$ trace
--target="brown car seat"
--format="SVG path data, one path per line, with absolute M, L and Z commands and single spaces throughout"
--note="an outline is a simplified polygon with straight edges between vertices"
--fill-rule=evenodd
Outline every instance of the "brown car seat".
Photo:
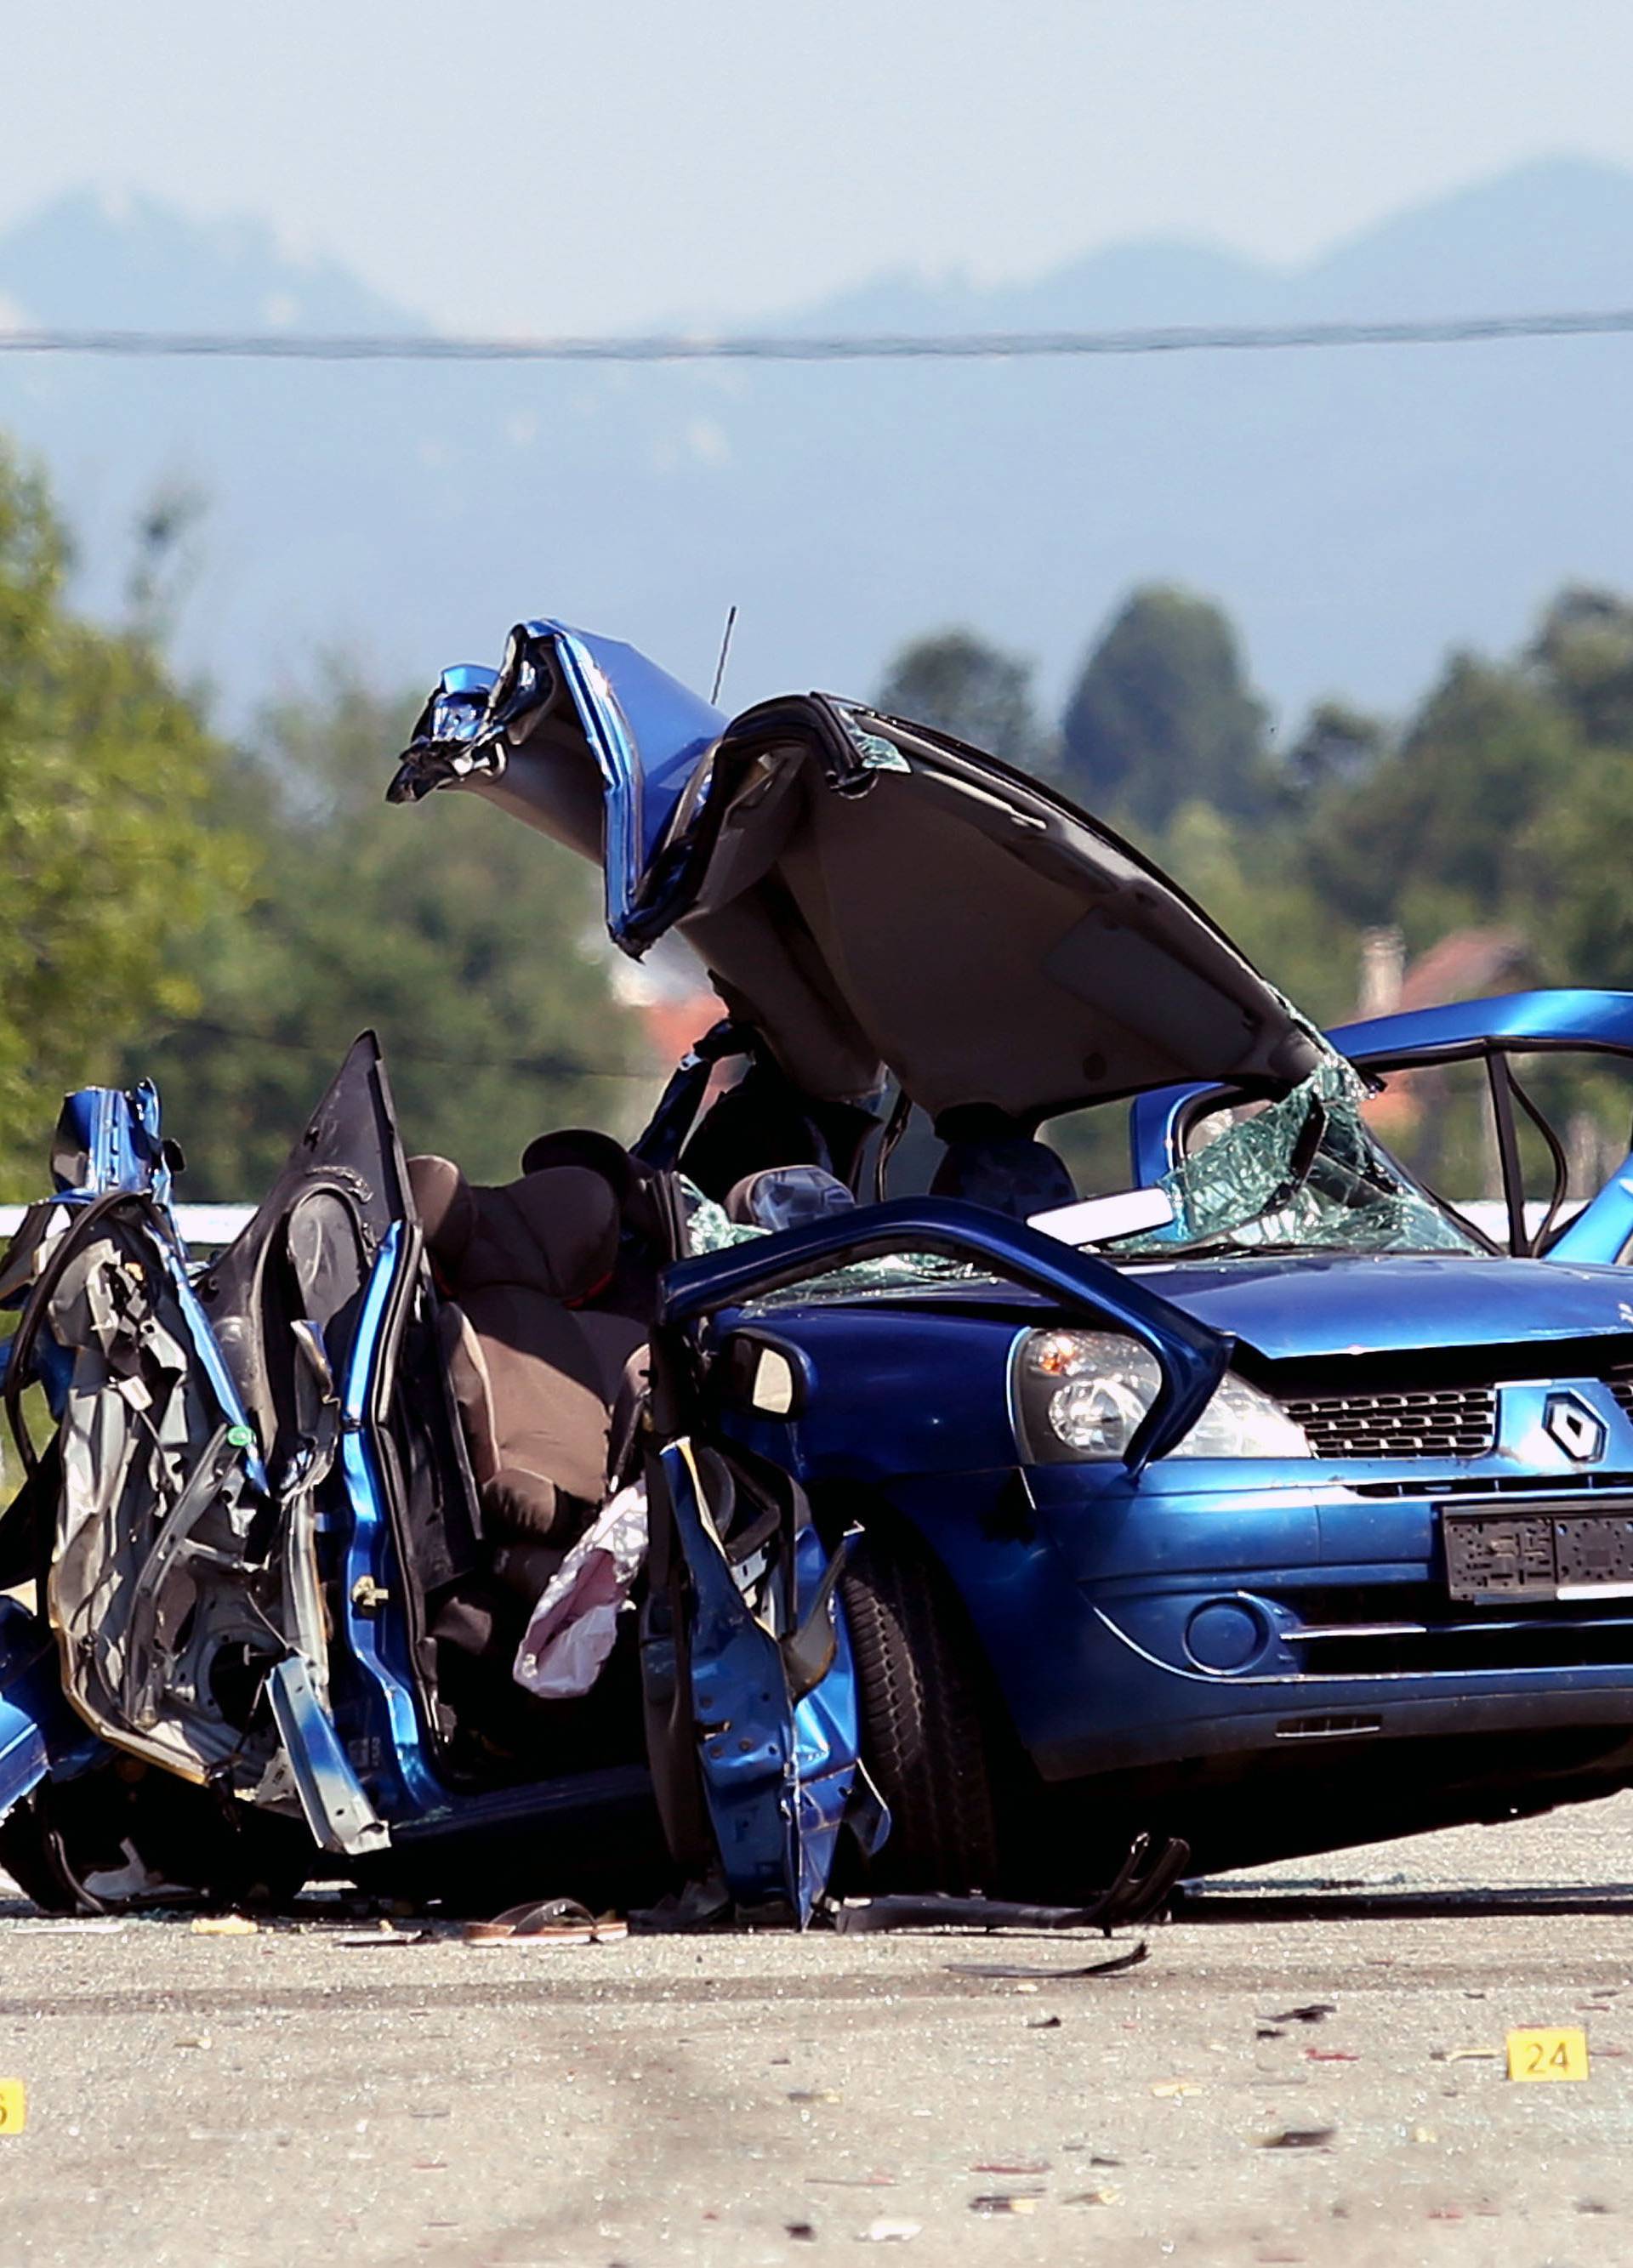
M 618 1263 L 621 1226 L 619 1198 L 603 1174 L 580 1165 L 548 1165 L 502 1187 L 473 1186 L 450 1160 L 424 1155 L 409 1160 L 409 1179 L 440 1286 L 452 1304 L 445 1317 L 446 1353 L 469 1447 L 487 1541 L 565 1543 L 607 1492 L 614 1425 L 638 1388 L 646 1328 L 634 1316 L 584 1307 L 610 1285 Z

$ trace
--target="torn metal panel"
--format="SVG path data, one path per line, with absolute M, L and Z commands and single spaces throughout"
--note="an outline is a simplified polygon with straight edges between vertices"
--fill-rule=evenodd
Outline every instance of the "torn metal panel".
M 258 1778 L 270 1751 L 246 1717 L 257 1675 L 281 1653 L 276 1574 L 255 1565 L 250 1537 L 268 1506 L 248 1471 L 250 1436 L 239 1411 L 220 1409 L 196 1363 L 176 1291 L 173 1255 L 138 1225 L 116 1216 L 67 1262 L 47 1307 L 51 1333 L 73 1362 L 61 1432 L 63 1481 L 56 1543 L 46 1597 L 60 1643 L 65 1691 L 86 1719 L 108 1741 L 196 1780 L 227 1764 Z
M 367 1856 L 386 1849 L 390 1840 L 388 1825 L 379 1817 L 352 1769 L 314 1686 L 307 1663 L 292 1653 L 278 1663 L 269 1675 L 269 1697 L 303 1815 L 320 1848 L 351 1859 Z
M 662 1453 L 662 1515 L 671 1520 L 685 1570 L 685 1703 L 693 1743 L 690 1767 L 699 1774 L 723 1876 L 738 1906 L 787 1905 L 803 1926 L 824 1889 L 856 1776 L 859 1740 L 854 1677 L 847 1631 L 834 1607 L 832 1573 L 809 1520 L 789 1532 L 798 1509 L 791 1499 L 779 1516 L 760 1515 L 739 1529 L 728 1508 L 734 1484 L 718 1457 L 703 1460 L 683 1440 Z M 673 1772 L 689 1769 L 683 1747 L 667 1758 Z
M 388 792 L 401 800 L 453 787 L 480 792 L 604 865 L 610 933 L 636 951 L 678 924 L 736 1018 L 753 1025 L 786 1072 L 810 1096 L 855 1103 L 876 1093 L 887 1069 L 932 1116 L 980 1108 L 1028 1126 L 1073 1106 L 1191 1076 L 1237 1077 L 1278 1094 L 1310 1071 L 1319 1051 L 1309 1027 L 1167 877 L 1109 830 L 1031 778 L 943 736 L 824 695 L 783 696 L 728 721 L 629 648 L 542 620 L 515 628 L 498 673 L 451 672 L 432 693 Z M 605 801 L 599 829 L 584 801 L 593 782 Z

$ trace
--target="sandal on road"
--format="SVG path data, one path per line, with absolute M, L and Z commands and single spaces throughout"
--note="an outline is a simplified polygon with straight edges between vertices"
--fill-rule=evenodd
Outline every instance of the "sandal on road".
M 577 1900 L 562 1898 L 524 1903 L 508 1909 L 491 1920 L 467 1922 L 464 1930 L 466 1942 L 479 1944 L 517 1940 L 565 1945 L 585 1945 L 617 1940 L 628 1935 L 627 1922 L 609 1917 L 598 1918 Z

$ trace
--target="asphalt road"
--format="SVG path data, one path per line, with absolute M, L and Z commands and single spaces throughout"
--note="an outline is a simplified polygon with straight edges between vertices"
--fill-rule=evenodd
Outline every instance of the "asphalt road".
M 1105 1956 L 1097 1940 L 756 1936 L 535 1948 L 404 1940 L 325 1919 L 233 1936 L 196 1934 L 186 1918 L 63 1932 L 0 1903 L 0 2076 L 26 2082 L 27 2125 L 0 2139 L 0 2260 L 9 2268 L 226 2268 L 226 2264 L 757 2264 L 866 2258 L 868 2242 L 927 2264 L 1343 2262 L 1345 2267 L 1622 2263 L 1633 2254 L 1633 1796 L 1540 1822 L 1393 1845 L 1216 1885 L 1150 1940 L 1145 1964 L 1112 1977 L 988 1980 L 952 1974 L 950 1963 L 1000 1960 L 1061 1970 Z M 1585 2026 L 1592 2059 L 1586 2081 L 1515 2085 L 1496 2059 L 1511 2026 Z M 1319 2021 L 1265 2021 L 1325 2002 Z

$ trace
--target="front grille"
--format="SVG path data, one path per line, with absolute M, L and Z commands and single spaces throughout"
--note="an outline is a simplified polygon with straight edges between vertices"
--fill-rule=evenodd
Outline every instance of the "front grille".
M 1633 1417 L 1633 1377 L 1608 1378 L 1606 1384 L 1625 1416 Z
M 1491 1454 L 1496 1431 L 1496 1392 L 1491 1385 L 1478 1385 L 1411 1391 L 1321 1395 L 1289 1399 L 1282 1404 L 1289 1417 L 1302 1426 L 1318 1456 L 1339 1459 L 1409 1457 L 1475 1458 Z

